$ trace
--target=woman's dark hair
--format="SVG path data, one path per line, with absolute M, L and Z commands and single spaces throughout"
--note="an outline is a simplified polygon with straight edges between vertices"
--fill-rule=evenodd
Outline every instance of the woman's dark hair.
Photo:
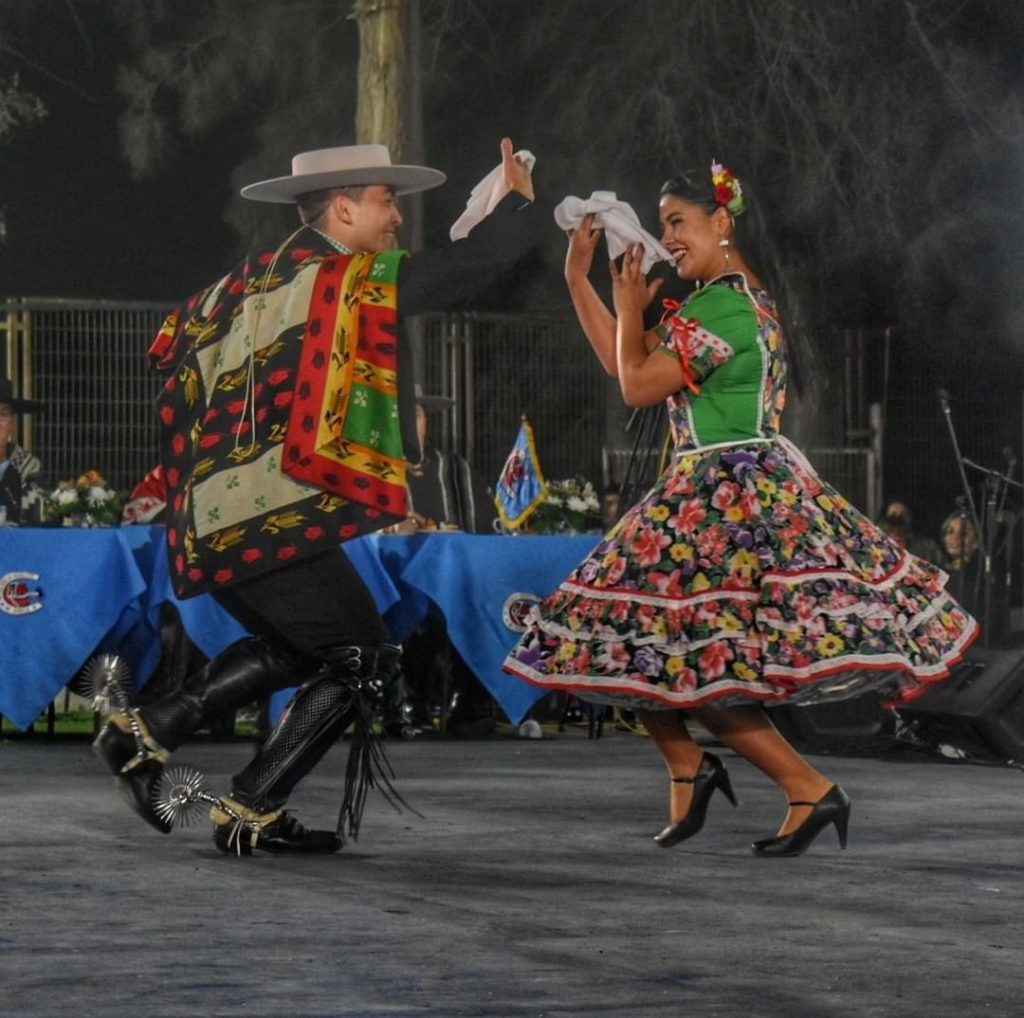
M 716 202 L 710 174 L 697 171 L 684 171 L 664 182 L 659 192 L 660 196 L 671 195 L 704 208 L 710 215 L 721 206 Z

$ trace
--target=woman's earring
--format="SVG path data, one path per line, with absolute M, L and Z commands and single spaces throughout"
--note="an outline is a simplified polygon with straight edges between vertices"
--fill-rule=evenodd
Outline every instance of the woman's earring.
M 722 248 L 727 267 L 730 263 L 730 257 L 729 250 L 730 242 L 728 238 L 724 236 L 718 241 L 720 248 Z

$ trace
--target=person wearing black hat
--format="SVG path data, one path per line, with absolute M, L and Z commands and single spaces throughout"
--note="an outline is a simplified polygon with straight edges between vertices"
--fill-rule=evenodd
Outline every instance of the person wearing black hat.
M 16 414 L 39 413 L 44 407 L 38 402 L 15 397 L 11 379 L 0 377 L 0 523 L 16 525 L 29 522 L 38 522 L 41 518 L 42 492 L 37 479 L 41 469 L 40 461 L 15 441 L 16 427 Z
M 506 194 L 468 237 L 441 248 L 407 255 L 397 249 L 396 232 L 402 221 L 396 198 L 440 185 L 445 174 L 427 167 L 393 165 L 385 145 L 345 146 L 299 153 L 289 175 L 247 186 L 241 195 L 250 200 L 295 205 L 302 225 L 273 252 L 255 252 L 171 315 L 150 350 L 151 363 L 168 377 L 156 404 L 161 425 L 161 462 L 167 486 L 166 530 L 171 578 L 179 598 L 209 592 L 252 634 L 219 654 L 165 699 L 114 713 L 93 744 L 129 804 L 149 825 L 167 834 L 173 817 L 157 807 L 168 756 L 209 720 L 284 688 L 300 687 L 276 726 L 212 812 L 215 847 L 224 852 L 337 852 L 343 828 L 355 836 L 367 788 L 388 778 L 373 738 L 375 718 L 396 672 L 400 650 L 391 643 L 369 590 L 338 544 L 406 517 L 405 462 L 415 445 L 413 381 L 404 322 L 408 315 L 455 308 L 510 267 L 542 238 L 548 216 L 535 205 L 531 171 L 503 138 L 500 170 Z M 351 725 L 354 732 L 337 831 L 309 830 L 283 808 L 294 788 Z

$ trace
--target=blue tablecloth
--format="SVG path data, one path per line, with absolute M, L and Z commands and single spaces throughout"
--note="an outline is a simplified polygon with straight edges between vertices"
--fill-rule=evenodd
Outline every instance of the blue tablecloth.
M 106 635 L 117 643 L 144 624 L 148 582 L 128 541 L 122 539 L 120 529 L 0 528 L 0 588 L 13 592 L 11 576 L 22 571 L 39 577 L 25 582 L 28 589 L 39 593 L 25 603 L 39 608 L 23 615 L 0 610 L 0 712 L 22 728 L 27 728 L 90 658 Z
M 149 678 L 159 659 L 159 623 L 162 604 L 170 601 L 179 610 L 187 635 L 210 658 L 246 634 L 238 622 L 208 596 L 178 601 L 171 588 L 161 526 L 134 526 L 104 529 L 0 528 L 0 577 L 20 571 L 37 573 L 40 609 L 24 615 L 0 611 L 0 713 L 26 729 L 96 651 L 118 650 L 131 662 L 138 686 Z M 591 535 L 560 537 L 527 536 L 509 537 L 455 533 L 435 533 L 410 536 L 371 536 L 343 545 L 370 589 L 396 642 L 403 642 L 417 625 L 432 600 L 443 612 L 453 644 L 513 722 L 520 720 L 543 693 L 500 670 L 502 661 L 519 636 L 503 622 L 503 609 L 511 596 L 544 597 L 591 549 L 598 538 Z
M 570 570 L 592 550 L 599 538 L 589 535 L 559 537 L 535 536 L 510 537 L 455 534 L 427 534 L 405 539 L 411 543 L 394 551 L 402 558 L 401 579 L 410 587 L 433 600 L 444 613 L 450 639 L 468 665 L 496 699 L 512 722 L 518 722 L 545 692 L 501 670 L 502 662 L 521 634 L 509 628 L 503 619 L 505 604 L 514 594 L 537 600 L 553 591 Z M 402 539 L 379 537 L 384 557 L 388 555 L 386 545 Z

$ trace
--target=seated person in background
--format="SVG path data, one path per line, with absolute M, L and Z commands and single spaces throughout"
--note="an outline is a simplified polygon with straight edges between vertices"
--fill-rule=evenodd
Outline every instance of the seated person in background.
M 978 552 L 980 545 L 978 534 L 973 522 L 969 517 L 958 511 L 952 514 L 943 522 L 941 530 L 942 545 L 945 555 L 941 563 L 949 572 L 960 572 L 979 559 Z
M 938 543 L 931 537 L 915 534 L 913 526 L 913 517 L 911 511 L 904 501 L 892 501 L 888 505 L 879 524 L 881 528 L 914 555 L 936 565 L 943 565 L 944 556 Z
M 492 533 L 496 510 L 486 488 L 462 455 L 437 447 L 429 437 L 429 413 L 450 409 L 455 403 L 450 397 L 424 395 L 422 385 L 416 384 L 416 423 L 421 455 L 418 462 L 409 462 L 407 469 L 407 484 L 410 510 L 418 529 L 445 529 L 471 532 Z
M 0 522 L 13 525 L 42 522 L 43 492 L 37 481 L 41 467 L 40 461 L 15 441 L 17 414 L 38 413 L 44 409 L 41 403 L 17 398 L 14 394 L 12 382 L 7 378 L 0 378 Z
M 949 574 L 948 588 L 955 598 L 978 618 L 983 627 L 983 637 L 990 643 L 1000 639 L 1010 630 L 1008 589 L 1006 585 L 1006 563 L 998 553 L 994 556 L 991 571 L 987 576 L 978 531 L 970 517 L 959 510 L 945 519 L 940 530 L 942 546 L 945 554 L 940 564 Z
M 965 604 L 977 609 L 981 594 L 981 560 L 979 535 L 972 520 L 958 510 L 945 519 L 940 532 L 944 555 L 941 564 L 950 575 L 949 589 Z
M 601 517 L 603 530 L 607 532 L 619 519 L 625 509 L 621 504 L 621 486 L 614 481 L 605 486 L 601 499 Z
M 444 616 L 432 603 L 427 615 L 403 646 L 402 673 L 386 730 L 409 738 L 426 730 L 450 731 L 454 734 L 485 734 L 495 728 L 494 701 L 448 639 Z M 452 408 L 454 399 L 424 394 L 421 386 L 416 384 L 416 419 L 421 455 L 418 461 L 407 464 L 409 518 L 394 528 L 395 533 L 407 534 L 435 530 L 493 533 L 495 509 L 486 487 L 461 455 L 440 448 L 428 438 L 428 413 Z

